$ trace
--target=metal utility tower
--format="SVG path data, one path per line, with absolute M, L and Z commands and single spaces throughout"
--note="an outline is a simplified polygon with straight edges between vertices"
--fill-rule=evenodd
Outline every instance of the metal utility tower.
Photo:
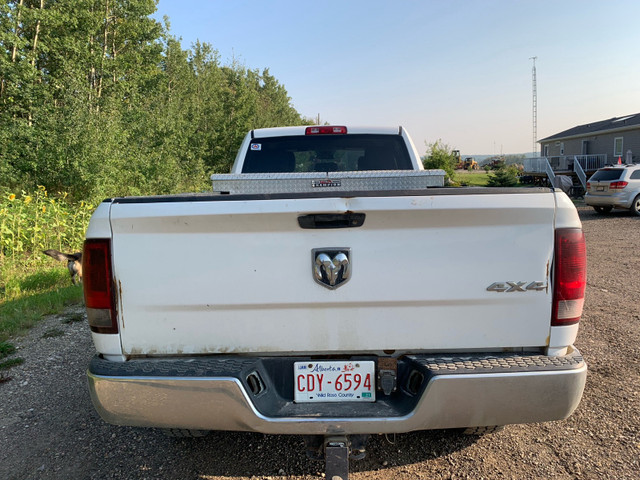
M 535 62 L 538 56 L 530 57 L 533 61 L 532 76 L 533 102 L 533 148 L 532 152 L 538 152 L 537 143 L 537 94 L 536 73 L 536 69 Z

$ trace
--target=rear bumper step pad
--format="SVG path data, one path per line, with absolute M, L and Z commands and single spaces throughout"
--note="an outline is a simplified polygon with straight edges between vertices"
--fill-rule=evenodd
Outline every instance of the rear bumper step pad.
M 568 356 L 556 357 L 522 353 L 411 355 L 398 359 L 398 389 L 388 396 L 378 391 L 375 403 L 331 403 L 297 404 L 293 402 L 293 362 L 311 359 L 307 357 L 254 357 L 220 356 L 167 359 L 137 359 L 121 363 L 107 361 L 97 356 L 92 359 L 88 374 L 91 396 L 98 412 L 107 422 L 123 425 L 210 430 L 256 431 L 265 433 L 318 434 L 398 433 L 416 430 L 524 423 L 563 419 L 570 415 L 579 403 L 586 379 L 586 365 L 578 350 Z M 376 360 L 376 356 L 353 356 L 350 360 Z

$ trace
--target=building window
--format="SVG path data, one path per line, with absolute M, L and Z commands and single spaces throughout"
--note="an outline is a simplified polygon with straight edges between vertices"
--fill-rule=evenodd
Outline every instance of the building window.
M 616 137 L 614 140 L 614 156 L 617 157 L 621 156 L 623 152 L 623 137 Z
M 544 145 L 544 151 L 543 155 L 544 157 L 548 157 L 549 155 L 549 145 Z
M 560 155 L 564 155 L 565 149 L 564 142 L 561 142 L 560 145 Z

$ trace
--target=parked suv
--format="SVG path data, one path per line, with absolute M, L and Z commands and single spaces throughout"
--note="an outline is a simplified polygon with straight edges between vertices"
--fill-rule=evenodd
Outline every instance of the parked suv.
M 592 206 L 599 213 L 608 213 L 614 208 L 622 208 L 629 209 L 640 217 L 640 164 L 633 164 L 631 165 L 617 165 L 601 168 L 587 181 L 587 191 L 585 197 L 586 204 Z

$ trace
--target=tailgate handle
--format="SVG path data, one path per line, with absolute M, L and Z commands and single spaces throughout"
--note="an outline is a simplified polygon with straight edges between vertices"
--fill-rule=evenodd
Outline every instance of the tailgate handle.
M 363 225 L 366 215 L 363 213 L 358 213 L 349 212 L 341 214 L 316 214 L 302 215 L 298 217 L 298 222 L 301 228 L 306 229 L 323 229 L 346 228 L 355 228 Z

